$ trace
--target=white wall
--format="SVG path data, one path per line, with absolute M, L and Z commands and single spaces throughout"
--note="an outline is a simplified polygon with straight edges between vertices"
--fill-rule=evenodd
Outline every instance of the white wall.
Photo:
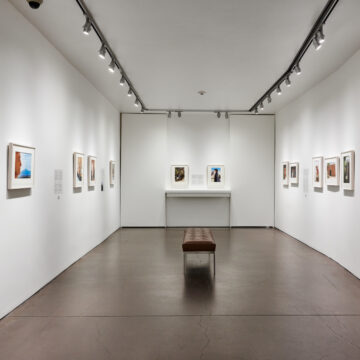
M 118 174 L 114 188 L 109 187 L 108 160 L 116 160 L 119 166 L 120 142 L 120 127 L 119 114 L 78 71 L 71 66 L 53 46 L 5 0 L 0 0 L 0 46 L 1 50 L 0 85 L 0 283 L 0 318 L 26 299 L 66 268 L 102 241 L 120 226 L 120 180 Z M 7 147 L 10 142 L 36 147 L 35 163 L 35 185 L 31 192 L 25 190 L 7 191 Z M 74 193 L 72 186 L 72 155 L 74 151 L 97 156 L 99 180 L 94 191 L 88 191 L 87 185 L 81 193 Z M 63 194 L 58 201 L 54 193 L 54 169 L 63 169 Z M 100 192 L 100 182 L 103 173 L 104 179 L 104 191 Z
M 360 82 L 360 51 L 353 56 L 342 67 L 322 82 L 276 114 L 276 226 L 291 235 L 332 258 L 360 278 L 360 243 L 359 239 L 360 225 L 359 176 L 355 176 L 355 192 L 344 192 L 341 188 L 335 189 L 328 189 L 325 185 L 323 191 L 313 191 L 312 186 L 312 156 L 319 156 L 329 157 L 339 156 L 342 151 L 355 150 L 355 156 L 356 168 L 359 169 L 360 131 L 359 106 Z M 287 160 L 300 162 L 300 183 L 298 187 L 290 187 L 286 188 L 281 185 L 281 172 L 280 163 Z
M 122 226 L 165 226 L 165 189 L 170 186 L 170 165 L 190 165 L 190 188 L 205 188 L 207 181 L 207 165 L 214 164 L 225 165 L 225 187 L 232 190 L 231 209 L 231 226 L 273 226 L 274 210 L 274 116 L 231 116 L 231 119 L 217 118 L 215 114 L 200 114 L 184 113 L 181 118 L 174 116 L 170 119 L 163 115 L 123 115 L 122 136 Z M 206 199 L 202 198 L 190 199 L 171 198 L 167 202 L 167 226 L 229 226 L 229 199 Z M 203 175 L 201 184 L 193 184 L 192 175 Z M 152 175 L 144 177 L 144 173 Z

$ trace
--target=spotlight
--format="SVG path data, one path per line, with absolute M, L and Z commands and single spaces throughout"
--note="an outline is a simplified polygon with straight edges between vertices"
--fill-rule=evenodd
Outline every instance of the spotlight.
M 114 59 L 112 59 L 110 63 L 108 68 L 109 72 L 114 73 L 115 71 L 115 67 L 116 65 Z
M 182 114 L 181 111 L 178 111 L 177 113 L 179 118 L 181 118 Z
M 254 110 L 255 114 L 258 114 L 258 108 L 256 106 Z
M 133 93 L 132 89 L 130 88 L 127 94 L 128 97 L 131 97 Z
M 313 44 L 315 48 L 315 50 L 319 50 L 320 49 L 322 45 L 319 41 L 317 37 L 318 36 L 314 37 L 313 42 Z
M 280 96 L 282 93 L 282 91 L 280 85 L 278 85 L 276 89 L 277 94 Z
M 217 118 L 220 118 L 221 117 L 221 113 L 219 112 L 217 112 Z
M 104 43 L 103 43 L 98 53 L 98 54 L 101 59 L 105 59 L 106 51 L 106 47 Z
M 287 87 L 290 87 L 291 85 L 290 75 L 288 75 L 285 80 L 285 83 Z
M 301 73 L 301 69 L 299 64 L 297 64 L 294 68 L 295 73 L 298 75 L 302 74 Z
M 167 117 L 170 119 L 171 117 L 171 111 L 168 111 Z
M 137 98 L 134 104 L 135 107 L 139 107 L 139 101 Z
M 225 112 L 225 119 L 229 119 L 229 115 L 228 112 Z
M 86 17 L 86 21 L 83 27 L 83 32 L 85 35 L 89 35 L 89 33 L 91 30 L 91 21 L 89 17 Z
M 272 100 L 271 95 L 269 94 L 268 93 L 267 100 L 269 104 L 273 101 Z
M 262 103 L 261 101 L 259 106 L 260 110 L 264 110 L 264 108 L 263 101 Z
M 317 33 L 317 38 L 320 44 L 323 44 L 325 41 L 325 36 L 323 31 L 323 27 L 321 27 Z
M 124 76 L 122 75 L 121 79 L 120 80 L 120 85 L 123 86 L 124 86 L 126 81 Z

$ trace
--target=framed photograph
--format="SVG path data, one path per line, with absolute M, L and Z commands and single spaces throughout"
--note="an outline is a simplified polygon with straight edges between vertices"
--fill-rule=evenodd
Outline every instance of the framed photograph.
M 313 180 L 312 182 L 313 184 L 313 188 L 323 188 L 323 157 L 313 157 L 312 162 L 312 176 Z
M 73 156 L 73 187 L 76 188 L 82 188 L 84 183 L 84 154 L 78 153 L 74 153 Z
M 355 162 L 354 164 L 355 158 L 355 152 L 353 151 L 347 151 L 349 152 L 345 152 L 341 153 L 341 157 L 342 179 L 342 186 L 344 190 L 354 190 L 354 180 Z
M 290 183 L 293 184 L 298 184 L 299 182 L 299 163 L 295 162 L 297 163 L 291 163 L 290 166 Z
M 208 185 L 208 186 L 213 187 L 224 187 L 225 183 L 225 170 L 223 165 L 208 165 L 207 171 Z
M 88 186 L 90 187 L 94 187 L 96 184 L 96 157 L 92 156 L 88 156 Z
M 116 171 L 115 173 L 116 169 L 116 165 L 115 161 L 110 161 L 109 166 L 109 173 L 110 185 L 114 185 L 115 183 Z
M 189 167 L 186 165 L 175 165 L 171 166 L 171 183 L 173 187 L 187 187 L 189 182 Z
M 325 169 L 326 173 L 325 177 L 327 186 L 339 186 L 339 175 L 340 161 L 339 157 L 333 157 L 331 158 L 326 158 L 325 161 Z
M 8 163 L 8 190 L 19 189 L 27 189 L 33 187 L 34 183 L 35 148 L 9 143 L 8 156 L 9 156 Z
M 288 185 L 289 183 L 289 162 L 282 162 L 281 166 L 282 176 L 282 185 Z

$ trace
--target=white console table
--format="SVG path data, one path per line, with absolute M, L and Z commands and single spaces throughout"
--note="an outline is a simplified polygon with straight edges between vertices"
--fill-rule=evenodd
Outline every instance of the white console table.
M 205 188 L 197 188 L 175 189 L 165 189 L 165 225 L 167 228 L 168 220 L 168 210 L 167 199 L 170 198 L 227 198 L 229 201 L 229 228 L 230 226 L 230 220 L 231 218 L 230 213 L 231 205 L 230 207 L 231 189 Z

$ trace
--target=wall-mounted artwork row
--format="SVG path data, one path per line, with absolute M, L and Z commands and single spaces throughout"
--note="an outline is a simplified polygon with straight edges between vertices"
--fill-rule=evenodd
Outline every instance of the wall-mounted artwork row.
M 35 157 L 35 148 L 31 147 L 14 144 L 10 142 L 8 150 L 8 190 L 19 189 L 25 189 L 32 188 L 34 184 Z

